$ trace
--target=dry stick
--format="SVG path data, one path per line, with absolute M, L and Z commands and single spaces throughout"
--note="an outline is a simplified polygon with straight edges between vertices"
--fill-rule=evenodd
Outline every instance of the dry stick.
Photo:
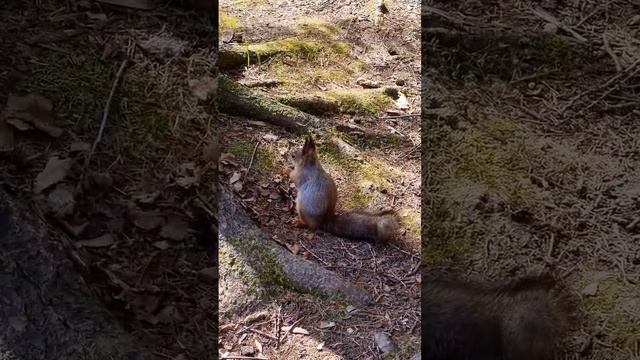
M 113 98 L 118 85 L 128 62 L 126 58 L 121 64 L 119 69 L 113 82 L 111 90 L 103 111 L 103 115 L 99 131 L 89 154 L 85 159 L 82 174 L 80 178 L 79 187 L 82 182 L 85 172 L 89 165 L 92 157 L 96 149 L 99 142 L 101 141 Z
M 639 58 L 622 72 L 618 73 L 612 77 L 606 82 L 603 84 L 587 90 L 581 93 L 573 98 L 560 110 L 560 114 L 562 114 L 569 108 L 580 98 L 595 91 L 608 87 L 611 84 L 616 81 L 625 74 L 625 73 L 634 68 L 640 63 L 640 58 Z
M 537 7 L 531 10 L 533 14 L 541 18 L 546 21 L 555 25 L 569 33 L 578 40 L 583 43 L 587 42 L 587 39 L 582 36 L 568 26 L 561 22 L 556 18 L 541 8 Z
M 602 35 L 604 48 L 608 55 L 613 59 L 616 69 L 617 72 L 621 72 L 622 68 L 618 58 L 611 48 L 605 31 Z
M 606 91 L 597 99 L 593 101 L 587 106 L 579 111 L 576 115 L 576 116 L 581 114 L 602 100 L 612 92 L 618 89 L 621 83 L 624 83 L 639 72 L 640 72 L 640 66 L 639 66 L 632 72 L 616 85 L 612 87 L 608 90 Z
M 257 150 L 258 144 L 259 146 L 260 141 L 258 141 L 255 146 L 253 151 L 247 171 L 248 174 L 250 170 L 252 166 L 252 164 Z

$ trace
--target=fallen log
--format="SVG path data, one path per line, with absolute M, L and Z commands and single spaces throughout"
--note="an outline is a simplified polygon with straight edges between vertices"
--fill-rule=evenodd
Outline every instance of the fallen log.
M 283 104 L 266 96 L 257 93 L 223 76 L 220 75 L 217 100 L 219 111 L 230 115 L 237 115 L 249 117 L 256 120 L 259 120 L 283 127 L 290 131 L 299 132 L 303 132 L 310 127 L 318 127 L 321 121 L 314 116 Z
M 282 247 L 278 246 L 265 235 L 254 223 L 233 197 L 229 190 L 222 188 L 218 198 L 219 210 L 218 215 L 220 248 L 222 253 L 226 247 L 232 247 L 242 258 L 242 262 L 253 269 L 258 275 L 265 286 L 277 286 L 294 288 L 299 291 L 339 298 L 363 305 L 369 304 L 372 300 L 368 293 L 342 279 L 335 273 L 323 268 L 308 260 L 294 255 Z

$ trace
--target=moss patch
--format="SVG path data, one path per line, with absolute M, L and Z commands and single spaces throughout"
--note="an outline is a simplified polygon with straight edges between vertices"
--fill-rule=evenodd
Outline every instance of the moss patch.
M 589 318 L 593 326 L 604 325 L 603 332 L 609 340 L 617 346 L 626 350 L 633 350 L 640 338 L 640 320 L 637 311 L 640 306 L 638 300 L 640 297 L 640 290 L 629 285 L 625 285 L 621 280 L 610 279 L 599 282 L 599 288 L 596 296 L 583 299 L 583 303 Z M 625 309 L 625 304 L 635 304 L 635 310 Z M 584 279 L 583 282 L 585 286 L 591 279 Z M 635 311 L 635 318 L 629 315 Z
M 339 104 L 339 110 L 341 113 L 356 114 L 366 114 L 375 115 L 385 110 L 393 103 L 391 98 L 382 92 L 378 91 L 341 90 L 327 91 L 325 95 L 326 97 L 336 100 Z
M 228 146 L 228 151 L 234 154 L 239 161 L 245 166 L 249 165 L 253 156 L 252 168 L 258 169 L 259 171 L 264 172 L 268 171 L 273 168 L 275 161 L 273 156 L 270 152 L 259 146 L 256 150 L 254 157 L 253 152 L 255 148 L 255 144 L 253 144 L 237 141 L 232 141 Z
M 424 230 L 422 239 L 422 264 L 427 268 L 439 266 L 443 266 L 455 264 L 464 259 L 477 247 L 477 240 L 481 238 L 484 232 L 480 225 L 469 222 L 461 214 L 461 209 L 445 200 L 440 200 L 435 202 L 432 206 L 425 209 L 425 218 L 423 221 Z
M 240 28 L 240 20 L 234 17 L 228 15 L 224 13 L 220 13 L 219 22 L 219 32 L 220 34 L 225 31 L 234 31 Z
M 58 55 L 53 55 L 41 61 L 46 65 L 35 67 L 32 76 L 18 86 L 21 91 L 41 93 L 54 101 L 57 112 L 65 114 L 62 118 L 66 126 L 79 135 L 95 136 L 100 123 L 101 113 L 107 100 L 115 74 L 115 68 L 94 58 L 82 58 L 74 60 Z M 170 133 L 171 122 L 179 110 L 178 100 L 167 84 L 163 76 L 150 69 L 135 66 L 127 70 L 114 97 L 105 133 L 105 140 L 118 138 L 123 150 L 140 155 L 146 154 L 149 148 L 159 145 Z
M 339 27 L 326 21 L 322 19 L 314 18 L 303 18 L 298 20 L 296 32 L 302 36 L 311 38 L 330 39 L 335 39 L 339 33 L 340 30 Z

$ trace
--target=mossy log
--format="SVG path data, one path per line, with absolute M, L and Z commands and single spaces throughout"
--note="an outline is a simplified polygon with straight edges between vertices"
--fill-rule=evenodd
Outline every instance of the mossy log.
M 273 242 L 259 229 L 235 200 L 230 192 L 223 188 L 219 193 L 218 200 L 219 208 L 218 217 L 220 246 L 232 246 L 242 257 L 244 262 L 254 270 L 267 286 L 282 286 L 324 296 L 338 298 L 364 305 L 371 303 L 371 298 L 368 293 L 341 278 L 335 273 L 325 269 L 306 259 L 296 256 Z
M 391 87 L 386 88 L 368 89 L 333 90 L 309 95 L 300 94 L 283 96 L 276 99 L 280 102 L 293 107 L 310 114 L 319 115 L 330 113 L 355 114 L 367 114 L 374 115 L 383 111 L 392 104 L 393 100 L 398 98 L 398 89 Z
M 319 119 L 312 115 L 303 112 L 290 106 L 285 105 L 277 101 L 253 91 L 221 75 L 219 81 L 219 91 L 217 99 L 219 111 L 230 115 L 237 115 L 249 117 L 283 127 L 291 131 L 299 132 L 303 132 L 309 127 L 317 127 L 320 123 Z
M 49 227 L 37 217 L 27 203 L 13 198 L 0 188 L 0 245 L 3 251 L 0 266 L 3 281 L 0 285 L 0 337 L 0 359 L 85 359 L 89 360 L 106 359 L 122 359 L 149 360 L 154 357 L 141 343 L 122 328 L 113 316 L 95 300 L 70 258 L 76 258 L 72 250 L 65 251 L 61 245 L 52 239 Z

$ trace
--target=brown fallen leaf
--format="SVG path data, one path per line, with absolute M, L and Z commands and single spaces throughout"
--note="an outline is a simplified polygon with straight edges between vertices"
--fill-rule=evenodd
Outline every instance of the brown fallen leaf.
M 309 335 L 309 332 L 303 328 L 299 327 L 295 327 L 291 332 L 295 334 L 298 334 Z
M 148 212 L 135 210 L 129 212 L 129 215 L 132 220 L 134 225 L 139 228 L 149 231 L 154 229 L 160 226 L 164 223 L 164 218 L 159 214 L 155 212 Z
M 214 164 L 217 164 L 220 156 L 220 151 L 219 147 L 218 140 L 219 139 L 215 138 L 203 149 L 203 158 L 206 162 L 210 162 Z
M 165 250 L 169 248 L 169 244 L 168 242 L 163 240 L 164 241 L 158 241 L 153 243 L 153 246 L 161 250 Z
M 263 351 L 263 347 L 261 343 L 257 340 L 254 340 L 255 345 L 257 350 L 258 350 L 258 353 L 262 353 Z
M 166 238 L 173 240 L 180 241 L 184 239 L 188 235 L 189 224 L 181 218 L 177 217 L 170 217 L 167 223 L 161 228 L 160 236 Z
M 74 245 L 78 248 L 85 247 L 105 247 L 113 245 L 115 241 L 110 234 L 106 234 L 99 237 L 93 239 L 77 241 Z
M 7 125 L 5 121 L 0 117 L 0 152 L 8 152 L 14 150 L 15 146 L 14 131 L 11 127 Z
M 167 324 L 184 322 L 185 318 L 177 307 L 170 305 L 163 308 L 155 317 L 155 321 L 158 322 Z
M 157 192 L 145 193 L 139 194 L 133 197 L 133 199 L 140 203 L 145 204 L 150 204 L 154 202 L 159 197 L 160 193 L 159 191 L 155 191 Z
M 239 165 L 234 154 L 230 153 L 222 153 L 219 158 L 219 162 L 223 164 L 223 165 L 227 165 L 236 167 L 239 166 Z
M 54 125 L 55 119 L 52 102 L 48 99 L 38 94 L 31 94 L 24 96 L 9 95 L 5 116 L 7 122 L 15 126 L 20 126 L 24 128 L 24 124 L 18 125 L 20 121 L 28 124 L 34 128 L 45 132 L 51 136 L 56 138 L 62 135 L 63 131 L 62 129 Z
M 239 171 L 238 173 L 237 171 L 233 173 L 229 181 L 230 184 L 233 184 L 241 179 L 241 175 Z
M 34 192 L 39 193 L 53 185 L 63 180 L 67 176 L 72 164 L 72 159 L 60 159 L 55 156 L 49 159 L 44 169 L 36 178 L 34 184 Z
M 201 269 L 198 273 L 199 278 L 203 281 L 209 283 L 214 284 L 217 282 L 218 276 L 218 271 L 217 267 L 209 267 L 207 268 Z
M 78 225 L 73 225 L 63 220 L 62 223 L 67 230 L 68 231 L 74 236 L 77 237 L 82 234 L 89 224 L 88 222 Z

